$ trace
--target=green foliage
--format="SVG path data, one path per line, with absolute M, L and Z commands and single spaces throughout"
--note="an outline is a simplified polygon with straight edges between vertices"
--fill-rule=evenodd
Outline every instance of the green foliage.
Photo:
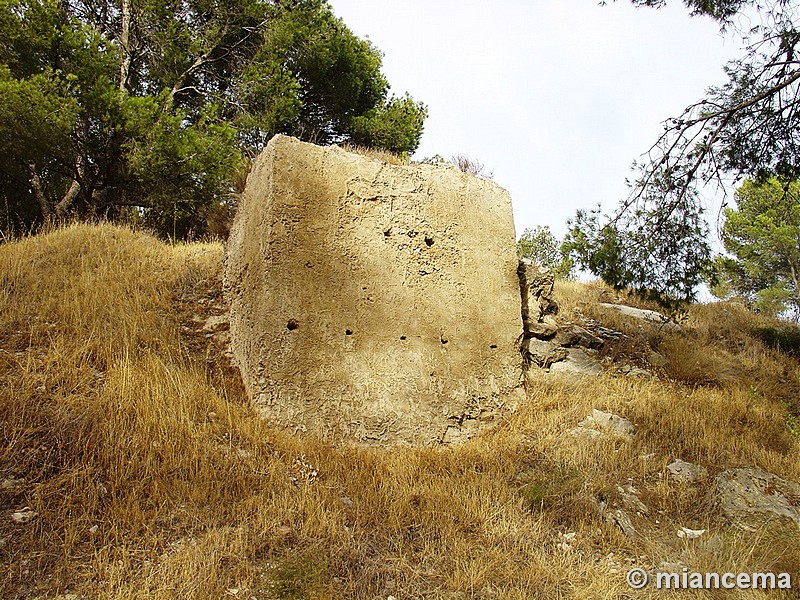
M 441 165 L 446 164 L 449 162 L 442 156 L 437 153 L 433 156 L 429 157 L 425 157 L 418 161 L 421 164 Z
M 5 212 L 2 226 L 28 228 L 32 223 L 74 215 L 137 219 L 167 236 L 203 233 L 203 217 L 233 194 L 242 155 L 254 155 L 278 132 L 321 143 L 353 141 L 367 146 L 399 152 L 413 152 L 419 142 L 427 109 L 407 96 L 388 97 L 389 86 L 381 71 L 381 53 L 369 42 L 355 37 L 324 0 L 299 0 L 288 3 L 263 0 L 179 1 L 175 0 L 0 0 L 0 204 Z
M 694 299 L 694 288 L 709 274 L 710 253 L 702 204 L 698 199 L 698 182 L 724 185 L 727 180 L 745 177 L 763 179 L 772 174 L 787 179 L 800 178 L 800 146 L 797 142 L 797 132 L 800 128 L 800 15 L 793 3 L 776 0 L 683 0 L 693 14 L 708 16 L 718 21 L 723 29 L 738 35 L 744 46 L 743 56 L 724 67 L 728 80 L 724 85 L 710 88 L 702 99 L 689 105 L 679 116 L 663 122 L 663 132 L 648 151 L 645 163 L 633 165 L 637 172 L 628 196 L 611 215 L 601 217 L 597 212 L 580 211 L 572 223 L 570 246 L 580 265 L 593 271 L 616 288 L 631 287 L 641 294 L 670 306 Z M 763 286 L 760 301 L 773 310 L 790 300 L 782 287 Z M 741 29 L 736 15 L 753 8 L 762 15 L 755 26 Z M 633 4 L 660 8 L 666 0 L 632 0 Z M 717 263 L 717 271 L 729 265 Z
M 710 16 L 722 22 L 726 22 L 736 15 L 744 6 L 753 3 L 748 0 L 684 0 L 684 4 L 690 9 L 692 15 L 705 15 Z M 666 0 L 632 0 L 632 3 L 637 6 L 644 6 L 660 8 L 666 5 Z
M 29 194 L 29 169 L 31 164 L 40 165 L 51 172 L 50 188 L 65 188 L 62 180 L 63 158 L 69 156 L 72 145 L 71 134 L 79 107 L 76 101 L 67 95 L 71 83 L 61 73 L 47 71 L 23 80 L 15 79 L 7 66 L 0 65 L 0 198 L 4 197 L 7 214 L 1 227 L 5 229 L 26 229 L 25 225 L 35 220 L 42 210 L 35 202 L 23 201 Z
M 785 426 L 788 433 L 794 437 L 800 439 L 800 416 L 789 413 L 786 418 Z
M 383 102 L 363 115 L 352 118 L 352 141 L 357 144 L 379 148 L 404 156 L 412 154 L 418 146 L 423 123 L 427 116 L 427 109 L 423 104 L 416 102 L 407 94 L 401 98 L 393 98 Z
M 136 123 L 127 123 L 137 131 L 126 147 L 131 185 L 127 192 L 146 202 L 150 209 L 144 213 L 143 224 L 173 238 L 185 238 L 203 231 L 206 212 L 228 190 L 234 173 L 241 162 L 241 157 L 236 148 L 236 130 L 230 125 L 215 118 L 213 105 L 208 107 L 209 114 L 203 115 L 193 127 L 183 127 L 187 115 L 181 111 L 163 114 L 156 104 L 150 104 Z M 138 130 L 143 125 L 148 125 L 145 129 Z
M 538 226 L 533 229 L 526 228 L 518 240 L 517 245 L 518 254 L 520 258 L 526 258 L 541 266 L 549 268 L 558 279 L 570 279 L 574 273 L 574 261 L 562 251 L 561 246 L 548 226 Z
M 532 511 L 539 511 L 552 508 L 562 503 L 569 501 L 581 492 L 585 483 L 585 479 L 578 470 L 570 466 L 554 466 L 552 470 L 536 472 L 525 484 L 521 491 L 527 507 Z
M 692 206 L 663 218 L 656 206 L 645 206 L 614 221 L 601 215 L 599 208 L 590 212 L 578 211 L 575 218 L 569 222 L 570 229 L 565 239 L 563 248 L 581 268 L 589 270 L 617 289 L 628 289 L 641 298 L 657 302 L 668 311 L 677 311 L 686 303 L 695 300 L 697 284 L 707 277 L 710 267 L 710 247 L 707 240 L 708 231 L 700 207 Z
M 324 577 L 327 567 L 324 556 L 313 552 L 308 552 L 282 560 L 271 574 L 271 589 L 277 598 L 286 600 L 307 598 L 311 596 L 314 586 Z
M 714 264 L 716 282 L 711 291 L 721 297 L 740 296 L 759 311 L 772 315 L 789 312 L 796 319 L 800 317 L 800 207 L 800 181 L 784 182 L 776 178 L 770 178 L 760 182 L 748 180 L 737 190 L 737 208 L 725 208 L 721 236 L 726 250 L 731 256 L 717 257 Z
M 62 153 L 70 146 L 72 129 L 79 109 L 77 101 L 67 95 L 71 83 L 61 73 L 50 71 L 37 74 L 23 80 L 15 79 L 6 65 L 0 65 L 0 153 L 5 161 L 18 156 L 24 163 L 42 161 Z
M 794 356 L 800 357 L 800 332 L 797 328 L 789 327 L 776 328 L 772 327 L 764 327 L 753 330 L 754 335 L 769 347 Z

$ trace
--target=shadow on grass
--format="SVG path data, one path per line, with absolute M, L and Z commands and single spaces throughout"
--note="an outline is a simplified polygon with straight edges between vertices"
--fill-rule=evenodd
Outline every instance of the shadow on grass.
M 754 329 L 753 334 L 769 347 L 785 353 L 795 357 L 800 357 L 800 328 L 787 326 L 779 328 L 773 327 L 762 327 Z

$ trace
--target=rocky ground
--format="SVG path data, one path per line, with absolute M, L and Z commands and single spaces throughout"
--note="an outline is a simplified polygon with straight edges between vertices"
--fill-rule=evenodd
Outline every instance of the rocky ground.
M 784 325 L 763 319 L 734 304 L 692 307 L 678 327 L 654 317 L 651 309 L 594 283 L 548 282 L 530 289 L 525 345 L 529 362 L 525 401 L 499 420 L 494 428 L 459 445 L 434 448 L 357 448 L 290 433 L 262 419 L 249 405 L 227 350 L 226 308 L 220 286 L 222 248 L 214 245 L 170 246 L 120 228 L 83 226 L 0 247 L 4 275 L 0 287 L 0 553 L 2 598 L 82 599 L 225 598 L 656 598 L 664 591 L 631 589 L 624 578 L 629 570 L 791 573 L 796 588 L 769 596 L 795 598 L 800 570 L 800 446 L 797 423 L 800 376 L 796 357 L 771 340 L 782 339 Z M 716 598 L 728 592 L 693 590 L 686 597 Z

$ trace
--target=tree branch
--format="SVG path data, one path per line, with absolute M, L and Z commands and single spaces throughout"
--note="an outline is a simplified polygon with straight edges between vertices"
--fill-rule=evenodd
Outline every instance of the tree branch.
M 43 188 L 42 182 L 36 170 L 36 165 L 32 162 L 27 165 L 30 180 L 30 184 L 36 200 L 39 205 L 43 217 L 46 222 L 50 222 L 52 215 L 52 208 L 51 204 L 46 197 Z
M 70 186 L 65 194 L 59 202 L 55 205 L 54 210 L 56 217 L 60 218 L 64 216 L 77 197 L 81 190 L 81 182 L 85 173 L 83 156 L 79 153 L 75 162 L 75 176 Z

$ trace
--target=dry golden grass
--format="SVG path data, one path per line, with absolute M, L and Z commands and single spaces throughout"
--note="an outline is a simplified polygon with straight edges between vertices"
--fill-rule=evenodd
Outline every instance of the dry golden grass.
M 344 143 L 341 146 L 345 151 L 377 159 L 390 164 L 397 165 L 408 165 L 409 161 L 408 158 L 394 153 L 390 151 L 377 149 L 349 143 Z
M 785 425 L 800 385 L 796 360 L 764 347 L 746 333 L 753 317 L 730 305 L 695 307 L 682 335 L 655 339 L 668 361 L 664 380 L 640 381 L 608 376 L 592 380 L 566 381 L 532 376 L 528 403 L 494 431 L 457 448 L 425 449 L 340 448 L 311 437 L 295 437 L 272 427 L 249 407 L 236 374 L 193 319 L 219 304 L 222 249 L 218 244 L 169 245 L 119 227 L 78 225 L 0 247 L 0 481 L 1 598 L 37 598 L 72 592 L 78 597 L 108 599 L 337 598 L 657 598 L 657 590 L 631 591 L 625 583 L 624 570 L 680 560 L 692 569 L 789 571 L 800 578 L 800 535 L 777 527 L 750 535 L 730 527 L 717 513 L 709 480 L 696 486 L 676 485 L 665 476 L 665 465 L 675 456 L 699 463 L 713 474 L 729 466 L 754 465 L 800 481 L 800 445 Z M 628 416 L 638 427 L 633 443 L 581 440 L 568 433 L 593 407 Z M 630 539 L 599 513 L 599 503 L 617 506 L 622 500 L 619 485 L 635 485 L 649 514 L 631 517 L 639 535 Z M 598 290 L 572 283 L 558 286 L 558 298 L 567 310 Z M 697 543 L 678 539 L 679 526 L 710 529 Z M 39 515 L 27 524 L 13 523 L 9 514 L 26 506 Z M 685 592 L 687 598 L 720 598 L 712 592 Z M 641 333 L 633 325 L 622 323 L 633 338 Z M 561 533 L 576 533 L 566 546 Z

